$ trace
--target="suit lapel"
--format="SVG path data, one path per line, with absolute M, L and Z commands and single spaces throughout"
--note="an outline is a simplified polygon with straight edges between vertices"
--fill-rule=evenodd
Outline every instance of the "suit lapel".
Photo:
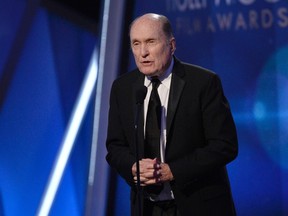
M 185 75 L 185 72 L 183 67 L 179 61 L 175 58 L 175 62 L 174 67 L 172 73 L 172 77 L 170 90 L 169 97 L 167 115 L 167 137 L 169 137 L 169 135 L 171 127 L 176 111 L 182 92 L 185 85 L 185 81 L 181 78 Z

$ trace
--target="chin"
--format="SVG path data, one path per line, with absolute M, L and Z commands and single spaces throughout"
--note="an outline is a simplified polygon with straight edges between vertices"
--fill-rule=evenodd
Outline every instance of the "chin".
M 140 70 L 144 75 L 149 76 L 155 76 L 156 74 L 156 72 L 155 71 L 141 70 Z

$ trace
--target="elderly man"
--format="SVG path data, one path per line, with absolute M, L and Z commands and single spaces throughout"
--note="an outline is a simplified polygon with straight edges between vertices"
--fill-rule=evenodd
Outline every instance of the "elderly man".
M 174 55 L 176 48 L 176 43 L 169 20 L 165 16 L 156 14 L 146 14 L 133 21 L 130 30 L 130 41 L 137 68 L 115 80 L 111 89 L 108 132 L 107 139 L 107 161 L 127 182 L 131 187 L 131 215 L 137 215 L 137 179 L 135 144 L 139 149 L 139 174 L 140 184 L 143 189 L 141 214 L 149 216 L 167 215 L 180 216 L 229 216 L 236 215 L 225 165 L 235 159 L 238 152 L 237 136 L 235 126 L 228 103 L 224 95 L 220 80 L 216 74 L 206 69 L 179 61 Z M 134 122 L 136 107 L 135 91 L 142 86 L 148 87 L 139 121 L 138 140 L 135 140 L 135 133 Z

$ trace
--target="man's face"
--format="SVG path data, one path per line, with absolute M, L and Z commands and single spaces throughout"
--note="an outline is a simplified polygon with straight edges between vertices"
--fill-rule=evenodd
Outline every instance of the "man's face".
M 130 39 L 132 51 L 134 55 L 135 61 L 138 68 L 144 75 L 151 76 L 160 76 L 168 68 L 175 50 L 175 38 L 168 39 L 165 35 L 162 29 L 162 24 L 157 20 L 142 17 L 133 24 L 130 31 Z

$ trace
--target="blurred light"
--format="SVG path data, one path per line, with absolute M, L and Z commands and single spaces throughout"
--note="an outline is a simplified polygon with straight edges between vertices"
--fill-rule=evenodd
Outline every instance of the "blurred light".
M 96 98 L 94 116 L 94 126 L 93 131 L 94 131 L 92 139 L 91 151 L 90 160 L 89 173 L 88 182 L 89 186 L 92 186 L 94 182 L 96 166 L 97 144 L 99 127 L 100 117 L 100 111 L 102 96 L 103 77 L 104 75 L 104 68 L 107 45 L 107 36 L 109 20 L 109 16 L 110 0 L 105 0 L 104 5 L 103 16 L 102 25 L 101 36 L 101 40 L 99 56 L 99 57 L 98 80 L 96 94 Z
M 44 194 L 38 210 L 38 216 L 46 216 L 48 215 L 55 197 L 58 188 L 70 155 L 77 135 L 85 113 L 94 88 L 96 83 L 98 73 L 96 48 L 92 56 L 88 70 L 81 89 L 76 103 L 69 123 L 56 160 L 53 168 Z
M 258 102 L 255 103 L 254 110 L 254 115 L 257 120 L 260 120 L 265 118 L 266 114 L 266 112 L 265 107 L 263 103 L 258 101 Z

